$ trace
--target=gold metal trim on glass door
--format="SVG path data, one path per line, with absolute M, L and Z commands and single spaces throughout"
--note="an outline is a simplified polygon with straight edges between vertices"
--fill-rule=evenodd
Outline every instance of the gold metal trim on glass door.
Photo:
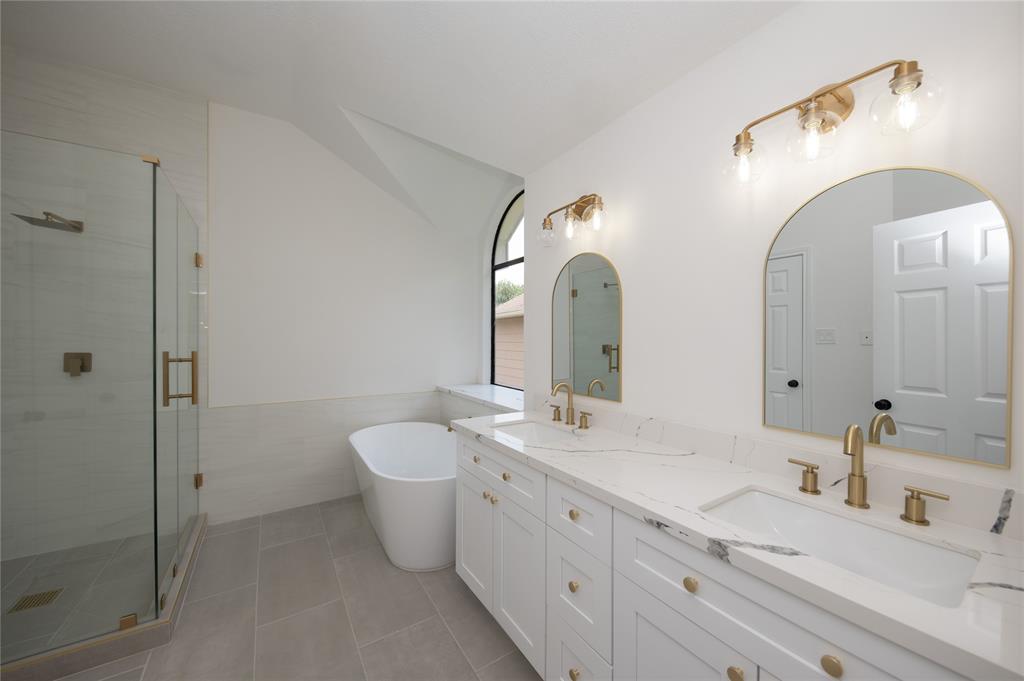
M 180 399 L 189 398 L 194 406 L 198 404 L 198 351 L 193 351 L 189 357 L 172 358 L 167 350 L 162 355 L 162 376 L 163 388 L 162 403 L 163 407 L 170 407 L 170 399 Z M 191 363 L 191 390 L 187 393 L 169 394 L 170 368 L 170 363 L 187 363 Z
M 998 469 L 1011 469 L 1012 455 L 1013 339 L 1013 307 L 1015 279 L 1015 251 L 1013 230 L 1007 212 L 993 194 L 980 184 L 957 172 L 935 167 L 906 165 L 876 168 L 847 178 L 835 183 L 816 193 L 800 205 L 785 219 L 777 230 L 767 250 L 762 269 L 762 363 L 761 375 L 762 427 L 835 441 L 844 440 L 843 436 L 811 432 L 767 424 L 766 399 L 767 299 L 767 269 L 773 248 L 786 225 L 805 207 L 828 191 L 848 182 L 876 173 L 905 170 L 914 170 L 941 173 L 968 183 L 990 200 L 1003 217 L 1009 242 L 1007 342 L 1008 351 L 1007 364 L 1006 421 L 1006 460 L 1004 464 L 996 464 L 959 457 L 883 444 L 871 444 L 875 447 L 929 457 Z

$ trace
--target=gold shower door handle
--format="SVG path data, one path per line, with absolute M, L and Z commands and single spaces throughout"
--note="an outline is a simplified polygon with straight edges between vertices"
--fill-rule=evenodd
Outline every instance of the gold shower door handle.
M 162 404 L 165 408 L 170 406 L 170 399 L 177 399 L 190 398 L 193 405 L 198 405 L 198 399 L 197 387 L 198 383 L 198 351 L 192 351 L 189 357 L 172 358 L 167 350 L 162 353 L 162 365 L 163 395 Z M 183 362 L 191 363 L 191 390 L 187 393 L 183 393 L 169 394 L 170 367 L 170 363 L 185 363 Z
M 610 373 L 619 372 L 621 363 L 621 349 L 619 344 L 602 344 L 602 353 L 608 356 L 608 372 Z

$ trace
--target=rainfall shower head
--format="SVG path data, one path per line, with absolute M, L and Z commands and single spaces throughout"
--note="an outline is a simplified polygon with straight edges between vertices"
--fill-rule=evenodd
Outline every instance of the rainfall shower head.
M 16 217 L 32 225 L 61 230 L 76 233 L 82 233 L 84 230 L 84 221 L 70 220 L 49 211 L 44 211 L 42 218 L 35 217 L 11 213 Z

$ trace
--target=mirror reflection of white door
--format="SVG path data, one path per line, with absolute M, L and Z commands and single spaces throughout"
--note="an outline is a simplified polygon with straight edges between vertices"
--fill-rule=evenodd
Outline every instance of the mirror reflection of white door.
M 803 381 L 804 297 L 804 258 L 800 254 L 768 259 L 766 275 L 766 320 L 765 401 L 765 423 L 769 425 L 803 430 L 803 400 L 805 389 Z
M 894 437 L 882 436 L 886 444 L 1001 464 L 1005 463 L 1007 369 L 1009 241 L 1003 217 L 991 201 L 987 201 L 877 225 L 874 229 L 874 328 L 873 377 L 875 400 L 888 399 L 898 432 Z

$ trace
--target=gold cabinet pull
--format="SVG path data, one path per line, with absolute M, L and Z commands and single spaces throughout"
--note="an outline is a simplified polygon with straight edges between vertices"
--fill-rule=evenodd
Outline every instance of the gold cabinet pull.
M 163 407 L 170 407 L 170 399 L 177 399 L 190 398 L 193 405 L 198 404 L 198 352 L 194 351 L 187 357 L 170 357 L 170 353 L 165 350 L 162 354 L 162 377 L 163 381 L 162 402 Z M 170 394 L 169 389 L 170 371 L 169 364 L 174 363 L 187 363 L 191 363 L 191 392 Z
M 727 670 L 727 676 L 730 681 L 744 681 L 744 672 L 742 668 L 734 666 L 730 666 Z
M 825 655 L 821 657 L 820 662 L 821 666 L 826 673 L 835 678 L 840 678 L 843 673 L 843 667 L 841 661 L 836 656 L 830 655 Z
M 568 515 L 571 521 L 576 522 L 580 518 L 581 514 L 577 509 L 569 509 Z
M 571 681 L 578 681 L 581 677 L 581 671 L 575 668 L 569 669 L 569 676 Z
M 485 499 L 490 499 L 492 496 L 492 492 L 486 490 L 482 492 L 482 497 Z
M 472 458 L 473 463 L 478 464 L 480 463 L 480 458 L 478 455 L 474 455 Z
M 493 506 L 497 504 L 499 500 L 497 496 L 492 494 L 490 497 L 490 502 Z
M 511 480 L 511 474 L 507 472 L 503 472 L 502 475 L 502 479 L 507 482 Z
M 693 594 L 697 592 L 699 584 L 699 581 L 695 578 L 688 576 L 683 579 L 683 586 L 689 593 Z
M 580 587 L 580 582 L 573 580 L 568 583 L 568 587 L 571 593 L 576 593 Z

